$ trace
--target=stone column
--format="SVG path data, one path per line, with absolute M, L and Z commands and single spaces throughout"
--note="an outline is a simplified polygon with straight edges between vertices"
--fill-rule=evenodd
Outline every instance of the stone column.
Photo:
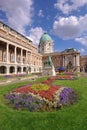
M 79 57 L 79 55 L 77 55 L 76 58 L 76 66 L 80 66 Z
M 32 69 L 34 69 L 32 63 L 32 52 L 30 52 L 30 61 L 31 73 L 35 71 Z
M 15 45 L 15 63 L 17 63 L 16 59 L 17 55 L 17 47 Z
M 7 55 L 7 59 L 6 57 L 8 63 L 9 61 L 9 44 L 7 42 L 7 53 L 6 51 Z
M 23 65 L 23 49 L 21 47 L 21 62 Z
M 76 57 L 76 65 L 78 73 L 80 70 L 80 58 L 79 60 L 80 56 L 78 54 Z
M 28 51 L 26 49 L 26 64 L 28 64 Z
M 31 52 L 27 51 L 27 63 L 30 67 L 31 63 Z
M 21 67 L 21 74 L 23 74 L 23 67 Z
M 65 67 L 65 56 L 63 56 L 63 67 Z
M 15 66 L 15 74 L 17 74 L 17 66 Z
M 5 74 L 9 75 L 9 66 L 7 66 L 7 73 Z
M 32 66 L 32 51 L 30 54 L 30 63 Z
M 74 67 L 76 67 L 76 54 L 73 58 L 74 63 Z
M 67 57 L 64 58 L 65 64 L 65 68 L 67 65 Z

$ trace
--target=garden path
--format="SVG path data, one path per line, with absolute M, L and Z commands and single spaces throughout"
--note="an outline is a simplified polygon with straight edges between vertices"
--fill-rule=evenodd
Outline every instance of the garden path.
M 0 81 L 0 87 L 3 86 L 5 86 L 9 84 L 17 83 L 21 81 L 22 82 L 26 80 L 26 81 L 30 80 L 28 81 L 33 80 L 34 80 L 39 77 L 36 75 L 32 75 L 34 76 L 24 77 L 18 77 L 5 80 Z

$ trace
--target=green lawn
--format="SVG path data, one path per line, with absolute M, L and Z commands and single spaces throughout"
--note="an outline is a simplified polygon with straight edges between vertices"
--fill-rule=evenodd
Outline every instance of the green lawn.
M 78 90 L 79 95 L 79 99 L 77 103 L 77 104 L 74 105 L 69 107 L 64 108 L 61 110 L 56 111 L 52 112 L 38 112 L 20 111 L 14 110 L 5 105 L 3 95 L 4 95 L 10 91 L 18 86 L 20 86 L 28 83 L 29 82 L 15 84 L 6 86 L 0 87 L 0 130 L 87 130 L 87 78 L 80 78 L 77 80 L 70 81 L 66 80 L 60 81 L 59 80 L 54 83 L 60 85 L 64 86 L 68 86 L 74 88 L 77 92 Z M 40 79 L 39 80 L 40 82 Z

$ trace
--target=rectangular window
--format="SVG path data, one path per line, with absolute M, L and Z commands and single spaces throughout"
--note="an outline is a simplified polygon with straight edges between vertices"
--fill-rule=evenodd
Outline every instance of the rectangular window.
M 3 53 L 3 61 L 6 62 L 7 55 L 5 54 L 7 53 Z
M 15 60 L 14 56 L 15 55 L 11 54 L 11 62 L 14 62 Z

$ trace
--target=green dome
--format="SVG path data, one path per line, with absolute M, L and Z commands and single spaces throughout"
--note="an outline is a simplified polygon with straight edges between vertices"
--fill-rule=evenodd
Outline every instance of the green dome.
M 48 42 L 52 42 L 52 40 L 50 36 L 46 33 L 44 33 L 40 39 L 40 43 L 44 43 L 48 41 Z

